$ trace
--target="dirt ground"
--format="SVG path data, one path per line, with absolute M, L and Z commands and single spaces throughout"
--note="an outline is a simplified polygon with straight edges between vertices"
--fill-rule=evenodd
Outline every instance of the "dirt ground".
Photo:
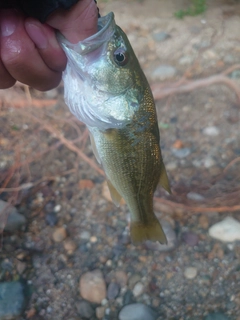
M 13 233 L 4 232 L 2 236 L 2 250 L 0 254 L 0 262 L 10 261 L 12 269 L 1 273 L 0 281 L 26 280 L 32 288 L 32 293 L 21 319 L 84 320 L 78 306 L 83 299 L 79 292 L 79 280 L 85 272 L 100 268 L 107 286 L 116 280 L 116 271 L 123 271 L 128 280 L 114 299 L 108 298 L 101 303 L 105 313 L 100 319 L 116 320 L 123 306 L 132 302 L 140 302 L 151 307 L 158 315 L 157 319 L 223 319 L 240 320 L 240 242 L 228 244 L 211 238 L 208 232 L 210 226 L 229 215 L 239 220 L 240 206 L 240 65 L 240 3 L 236 1 L 207 0 L 208 8 L 204 14 L 177 20 L 173 13 L 188 6 L 188 0 L 127 0 L 98 1 L 101 15 L 114 11 L 117 22 L 127 34 L 154 91 L 161 137 L 162 152 L 171 183 L 173 195 L 169 195 L 160 188 L 156 192 L 155 210 L 158 218 L 165 220 L 176 236 L 173 248 L 164 250 L 150 244 L 144 244 L 136 247 L 130 243 L 128 209 L 123 205 L 118 209 L 110 202 L 104 188 L 105 180 L 91 150 L 85 126 L 74 119 L 63 102 L 63 86 L 45 93 L 17 84 L 14 88 L 0 92 L 0 191 L 0 199 L 11 202 L 28 221 L 24 229 Z M 134 296 L 133 289 L 136 282 L 143 284 L 143 293 Z M 191 279 L 184 276 L 188 267 L 194 268 L 196 275 Z M 205 318 L 214 311 L 222 314 L 226 318 Z M 95 312 L 100 304 L 90 303 L 94 313 L 89 319 L 97 319 Z M 171 73 L 158 66 L 171 67 Z M 57 230 L 59 238 L 53 238 Z M 132 298 L 127 300 L 126 291 Z M 192 243 L 192 234 L 196 242 Z

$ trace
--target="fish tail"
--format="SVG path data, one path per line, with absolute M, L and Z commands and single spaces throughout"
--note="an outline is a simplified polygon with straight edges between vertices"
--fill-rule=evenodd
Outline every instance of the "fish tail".
M 143 242 L 144 241 L 149 240 L 154 241 L 158 241 L 162 244 L 167 244 L 167 240 L 163 230 L 157 218 L 150 220 L 147 224 L 140 221 L 135 221 L 131 223 L 130 229 L 130 233 L 133 244 L 138 244 Z

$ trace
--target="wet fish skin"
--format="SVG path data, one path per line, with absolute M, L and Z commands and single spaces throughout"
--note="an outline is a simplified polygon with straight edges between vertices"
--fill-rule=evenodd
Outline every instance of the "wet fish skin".
M 118 205 L 123 197 L 130 211 L 131 219 L 130 233 L 133 243 L 137 244 L 145 240 L 159 241 L 163 244 L 167 242 L 165 235 L 158 220 L 153 212 L 153 195 L 159 182 L 170 193 L 170 186 L 161 154 L 160 145 L 160 139 L 154 100 L 148 83 L 125 33 L 114 22 L 113 13 L 103 18 L 101 33 L 109 33 L 98 47 L 97 39 L 98 33 L 87 42 L 81 43 L 80 50 L 76 44 L 74 49 L 62 39 L 63 47 L 68 57 L 68 67 L 65 73 L 65 92 L 66 101 L 72 111 L 82 121 L 86 123 L 90 131 L 92 146 L 96 157 L 103 167 L 107 178 L 110 191 L 115 204 Z M 80 102 L 77 101 L 76 94 L 82 91 L 82 97 Z M 73 86 L 75 91 L 70 87 L 74 78 Z

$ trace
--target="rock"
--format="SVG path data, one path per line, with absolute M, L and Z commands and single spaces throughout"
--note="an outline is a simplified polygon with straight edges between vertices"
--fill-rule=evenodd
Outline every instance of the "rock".
M 120 271 L 116 271 L 115 276 L 116 281 L 122 288 L 126 286 L 128 281 L 128 277 L 126 273 L 124 271 L 118 270 Z
M 170 38 L 171 37 L 170 34 L 169 34 L 165 32 L 161 32 L 157 33 L 153 33 L 152 36 L 155 41 L 159 42 L 163 42 L 165 40 Z
M 134 289 L 132 288 L 136 285 L 135 284 L 141 280 L 141 276 L 138 274 L 133 274 L 129 279 L 129 288 L 132 289 Z
M 68 255 L 72 255 L 74 251 L 75 251 L 77 247 L 76 243 L 72 240 L 69 239 L 65 241 L 64 244 L 64 248 L 67 252 Z
M 149 307 L 143 304 L 139 303 L 134 303 L 136 304 L 131 304 L 123 307 L 121 310 L 119 314 L 119 320 L 155 320 L 157 319 L 157 315 L 155 311 L 154 311 Z
M 65 228 L 63 227 L 58 227 L 60 228 L 56 228 L 53 233 L 52 237 L 55 243 L 56 242 L 61 242 L 67 237 L 67 233 Z
M 105 312 L 105 310 L 106 308 L 102 306 L 101 307 L 97 307 L 96 310 L 96 316 L 97 318 L 102 320 L 104 316 Z
M 211 313 L 207 315 L 204 320 L 229 320 L 229 318 L 228 317 L 221 313 Z
M 57 213 L 61 211 L 61 205 L 59 204 L 55 206 L 53 210 L 54 210 L 55 213 Z
M 107 292 L 107 297 L 109 300 L 113 300 L 117 297 L 119 293 L 119 289 L 120 289 L 118 284 L 114 282 L 111 282 L 108 287 Z
M 176 233 L 173 228 L 171 224 L 167 221 L 165 220 L 161 220 L 160 222 L 162 226 L 164 232 L 166 236 L 168 243 L 166 244 L 161 244 L 158 242 L 146 241 L 145 244 L 148 249 L 153 250 L 163 251 L 164 252 L 173 250 L 176 247 L 177 243 L 177 238 Z
M 191 150 L 188 148 L 177 149 L 175 148 L 171 148 L 171 150 L 174 156 L 181 159 L 186 157 L 191 154 Z
M 215 224 L 209 228 L 209 235 L 213 238 L 217 239 L 223 242 L 232 242 L 236 240 L 240 240 L 240 225 L 239 221 L 231 217 L 227 217 L 223 220 Z
M 190 246 L 196 246 L 199 240 L 199 238 L 197 234 L 190 232 L 185 232 L 182 234 L 182 238 L 184 242 Z
M 80 238 L 83 240 L 89 240 L 91 236 L 91 234 L 87 231 L 83 231 L 82 233 L 81 231 Z
M 201 215 L 199 218 L 199 224 L 203 229 L 207 229 L 209 226 L 209 220 L 207 216 L 205 215 Z
M 184 274 L 185 278 L 190 279 L 194 279 L 196 277 L 197 273 L 197 269 L 193 267 L 189 267 L 185 269 Z
M 133 295 L 136 297 L 138 297 L 143 294 L 144 290 L 144 286 L 141 282 L 137 282 L 134 287 L 133 290 Z
M 217 127 L 213 126 L 210 126 L 203 129 L 203 134 L 210 136 L 218 136 L 220 132 L 220 131 Z
M 94 315 L 94 311 L 90 303 L 86 301 L 82 301 L 76 304 L 77 311 L 80 316 L 84 318 L 89 319 Z
M 177 163 L 175 162 L 168 162 L 170 163 L 166 163 L 166 169 L 167 171 L 171 171 L 177 169 Z
M 184 56 L 179 59 L 179 64 L 182 65 L 189 65 L 193 63 L 194 59 L 193 57 L 189 56 Z
M 79 286 L 81 296 L 86 300 L 87 300 L 93 303 L 97 303 L 100 304 L 102 300 L 106 298 L 106 285 L 101 271 L 97 269 L 96 270 L 89 272 L 87 272 L 81 276 Z
M 213 167 L 216 163 L 215 160 L 210 157 L 206 157 L 203 161 L 203 164 L 205 168 L 209 168 Z
M 57 216 L 55 212 L 51 212 L 47 214 L 46 213 L 45 219 L 46 223 L 51 226 L 55 226 L 57 224 L 58 220 Z
M 131 303 L 135 302 L 135 299 L 132 292 L 129 290 L 127 290 L 124 295 L 123 298 L 123 302 L 122 300 L 123 305 L 127 305 Z
M 5 320 L 12 319 L 21 315 L 24 309 L 26 301 L 26 298 L 24 294 L 25 290 L 25 286 L 21 283 L 17 281 L 15 282 L 4 282 L 0 283 L 0 318 L 1 320 Z
M 235 70 L 230 74 L 230 78 L 235 79 L 240 79 L 240 70 Z
M 164 80 L 173 78 L 176 75 L 177 71 L 175 68 L 169 65 L 162 65 L 158 67 L 153 71 L 153 72 L 151 76 L 152 80 L 159 80 L 163 81 Z
M 187 194 L 187 198 L 190 200 L 198 201 L 200 202 L 206 199 L 200 194 L 194 192 L 190 192 Z
M 4 231 L 9 231 L 11 232 L 19 229 L 26 224 L 26 218 L 17 211 L 17 209 L 8 203 L 4 201 L 0 200 L 0 231 L 4 229 L 6 230 Z

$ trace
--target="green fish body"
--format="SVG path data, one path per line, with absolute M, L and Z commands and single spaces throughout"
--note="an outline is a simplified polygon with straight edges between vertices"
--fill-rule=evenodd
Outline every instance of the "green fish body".
M 62 36 L 58 37 L 68 58 L 68 64 L 63 78 L 65 87 L 65 99 L 71 111 L 82 121 L 86 124 L 90 132 L 91 141 L 94 153 L 97 159 L 103 166 L 112 198 L 115 204 L 118 206 L 122 197 L 125 201 L 131 213 L 131 221 L 130 232 L 133 243 L 140 243 L 145 240 L 159 241 L 166 244 L 166 238 L 160 224 L 153 211 L 153 196 L 159 182 L 170 193 L 170 187 L 164 164 L 161 156 L 159 131 L 154 100 L 148 83 L 125 33 L 115 24 L 113 12 L 99 19 L 99 32 L 93 36 L 77 44 L 68 43 Z

